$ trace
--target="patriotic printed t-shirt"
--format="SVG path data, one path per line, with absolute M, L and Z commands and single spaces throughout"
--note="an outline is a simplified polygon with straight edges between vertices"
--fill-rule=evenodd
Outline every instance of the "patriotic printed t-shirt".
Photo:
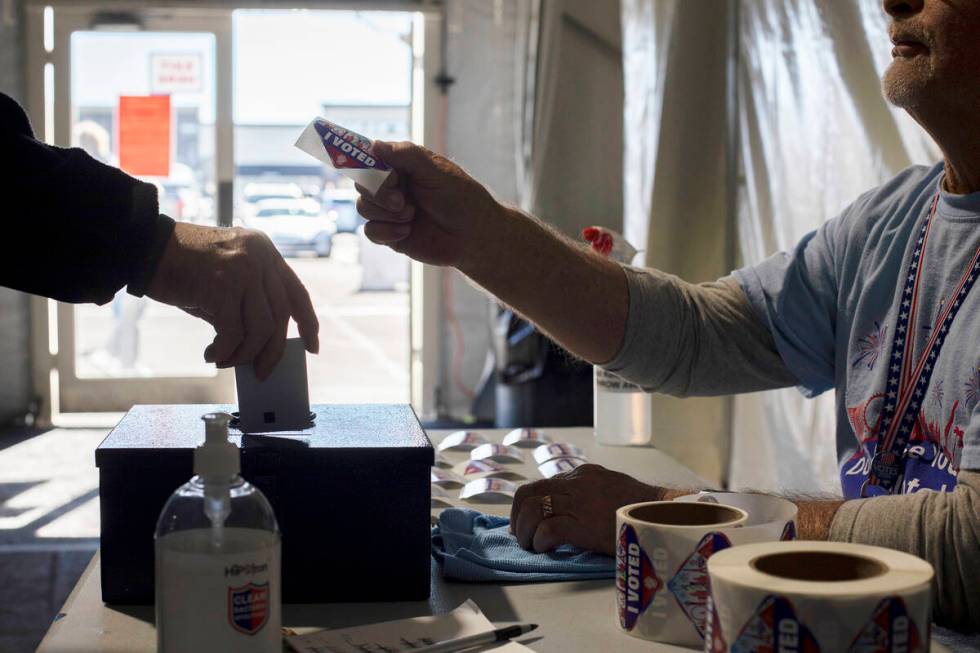
M 885 389 L 892 360 L 892 344 L 903 305 L 905 283 L 913 250 L 940 186 L 944 165 L 909 168 L 882 186 L 866 193 L 836 217 L 804 237 L 791 253 L 784 252 L 734 273 L 754 308 L 771 332 L 782 360 L 799 381 L 802 393 L 813 397 L 833 387 L 836 391 L 837 425 L 836 440 L 844 496 L 858 498 L 877 447 L 878 428 L 884 402 L 891 399 Z M 894 489 L 897 494 L 925 489 L 952 491 L 959 469 L 980 470 L 980 288 L 972 289 L 955 318 L 935 366 L 907 445 L 903 474 Z M 918 311 L 913 324 L 909 324 L 912 361 L 918 363 L 937 319 L 980 246 L 980 193 L 959 196 L 941 192 L 921 263 Z M 868 486 L 868 495 L 883 494 L 883 488 Z

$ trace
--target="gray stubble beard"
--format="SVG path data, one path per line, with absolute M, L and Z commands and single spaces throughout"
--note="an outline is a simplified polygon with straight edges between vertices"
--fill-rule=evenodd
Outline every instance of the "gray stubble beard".
M 908 110 L 917 108 L 930 91 L 931 73 L 927 61 L 922 60 L 912 62 L 894 61 L 884 73 L 881 84 L 884 96 L 889 102 L 897 107 Z M 896 66 L 903 67 L 896 70 Z

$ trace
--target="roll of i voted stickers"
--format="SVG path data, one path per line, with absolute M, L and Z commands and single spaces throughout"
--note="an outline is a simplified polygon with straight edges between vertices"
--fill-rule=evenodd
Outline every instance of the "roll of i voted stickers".
M 498 478 L 484 478 L 468 482 L 460 492 L 460 499 L 471 501 L 493 503 L 504 503 L 512 501 L 519 485 L 507 480 Z
M 622 507 L 616 513 L 617 543 L 615 583 L 620 628 L 638 638 L 695 648 L 703 647 L 709 588 L 706 564 L 712 555 L 735 544 L 776 539 L 770 532 L 763 530 L 749 531 L 747 536 L 741 535 L 749 515 L 740 508 L 712 503 L 660 501 L 634 504 Z
M 533 452 L 533 456 L 537 464 L 540 465 L 555 458 L 564 457 L 578 458 L 582 460 L 587 460 L 582 450 L 578 447 L 572 444 L 560 443 L 552 443 L 537 447 Z
M 550 460 L 538 466 L 538 470 L 544 478 L 551 478 L 557 474 L 570 471 L 586 463 L 583 459 L 568 457 L 563 457 Z
M 478 433 L 470 431 L 461 430 L 448 434 L 440 443 L 437 448 L 438 451 L 470 451 L 479 446 L 488 442 L 486 438 Z
M 519 428 L 511 431 L 504 437 L 502 442 L 504 445 L 528 448 L 535 447 L 552 442 L 551 438 L 546 435 L 543 430 L 531 428 Z
M 464 486 L 466 481 L 456 474 L 450 471 L 434 467 L 430 471 L 430 481 L 432 485 L 440 486 L 444 488 L 456 488 Z
M 786 499 L 762 494 L 735 492 L 702 492 L 697 494 L 685 495 L 673 500 L 683 502 L 721 503 L 744 510 L 749 516 L 743 528 L 750 529 L 760 529 L 772 536 L 766 539 L 787 541 L 796 539 L 798 530 L 797 526 L 798 508 L 796 504 Z
M 440 453 L 436 453 L 434 457 L 434 466 L 445 469 L 453 468 L 453 463 Z
M 488 443 L 479 446 L 471 451 L 470 456 L 472 460 L 481 460 L 488 459 L 500 463 L 522 463 L 524 460 L 523 456 L 517 448 L 499 444 Z
M 316 118 L 308 124 L 295 143 L 296 147 L 331 167 L 368 190 L 371 194 L 375 194 L 390 174 L 392 169 L 385 163 L 371 154 L 372 142 L 364 136 L 348 130 L 322 118 Z
M 489 459 L 483 459 L 479 460 L 469 460 L 458 463 L 453 469 L 454 472 L 461 476 L 465 477 L 467 481 L 476 478 L 485 478 L 489 477 L 502 478 L 517 480 L 526 480 L 525 476 L 509 468 L 502 464 Z
M 752 653 L 775 651 L 797 651 L 807 653 L 924 653 L 929 650 L 931 565 L 916 556 L 890 549 L 850 543 L 811 541 L 753 543 L 719 552 L 707 562 L 711 593 L 705 651 L 712 653 L 733 651 Z
M 431 495 L 431 508 L 453 507 L 452 506 L 451 496 L 447 490 L 437 485 L 430 485 Z

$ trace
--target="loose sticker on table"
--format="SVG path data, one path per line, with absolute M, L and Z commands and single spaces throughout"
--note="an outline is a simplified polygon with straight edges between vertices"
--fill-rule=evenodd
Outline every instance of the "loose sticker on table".
M 430 485 L 431 495 L 431 507 L 435 508 L 452 507 L 451 495 L 447 490 L 437 485 Z
M 471 431 L 457 431 L 447 435 L 437 447 L 437 451 L 470 451 L 479 446 L 488 442 L 486 438 L 478 433 Z
M 556 458 L 565 457 L 578 458 L 586 461 L 587 459 L 583 451 L 578 447 L 572 444 L 562 443 L 554 443 L 543 445 L 536 448 L 533 453 L 535 461 L 540 465 L 548 461 Z
M 433 467 L 430 472 L 430 480 L 431 484 L 445 488 L 453 488 L 462 487 L 466 482 L 465 480 L 453 472 Z
M 551 438 L 545 434 L 544 430 L 529 428 L 519 428 L 511 431 L 506 435 L 502 441 L 504 445 L 526 448 L 530 448 L 535 447 L 552 442 Z
M 468 482 L 460 492 L 460 498 L 471 501 L 491 503 L 504 503 L 512 501 L 518 487 L 516 483 L 501 478 L 484 478 Z
M 584 459 L 568 457 L 563 457 L 550 460 L 538 466 L 538 470 L 544 478 L 551 478 L 557 474 L 570 471 L 586 463 Z
M 504 478 L 515 480 L 526 480 L 525 476 L 501 464 L 490 459 L 482 459 L 480 460 L 469 460 L 458 463 L 452 470 L 457 474 L 466 478 L 467 481 L 474 479 L 491 477 Z
M 434 459 L 434 466 L 440 468 L 447 469 L 452 468 L 453 464 L 449 459 L 442 455 L 436 452 Z
M 488 459 L 500 463 L 522 463 L 524 459 L 522 454 L 517 448 L 500 444 L 494 444 L 488 443 L 480 446 L 472 450 L 470 456 L 472 460 L 484 460 Z

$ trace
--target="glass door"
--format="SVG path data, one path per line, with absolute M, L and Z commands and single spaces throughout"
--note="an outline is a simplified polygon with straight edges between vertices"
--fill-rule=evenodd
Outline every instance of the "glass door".
M 94 9 L 58 7 L 54 16 L 56 71 L 54 78 L 56 144 L 82 147 L 94 157 L 156 186 L 162 211 L 176 220 L 211 225 L 230 223 L 233 146 L 227 108 L 231 92 L 230 12 L 148 8 L 129 13 L 103 13 Z M 175 308 L 131 296 L 123 289 L 105 306 L 57 304 L 57 367 L 59 411 L 63 412 L 121 411 L 136 403 L 208 403 L 233 401 L 232 372 L 217 370 L 203 361 L 203 352 L 214 336 L 210 325 Z

